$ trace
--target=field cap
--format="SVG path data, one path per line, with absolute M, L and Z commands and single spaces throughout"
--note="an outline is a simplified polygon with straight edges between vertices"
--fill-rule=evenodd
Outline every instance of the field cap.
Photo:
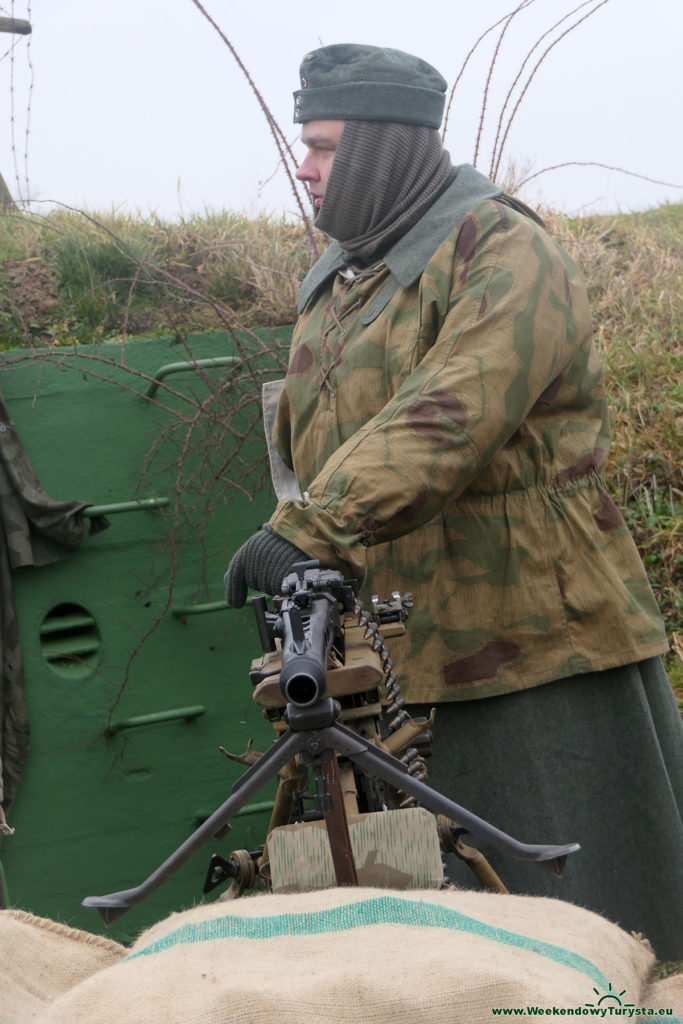
M 438 128 L 443 114 L 447 84 L 442 75 L 424 60 L 399 50 L 360 44 L 335 44 L 312 51 L 304 57 L 300 67 L 301 89 L 295 91 L 294 123 L 300 123 L 312 120 L 354 120 L 389 121 Z

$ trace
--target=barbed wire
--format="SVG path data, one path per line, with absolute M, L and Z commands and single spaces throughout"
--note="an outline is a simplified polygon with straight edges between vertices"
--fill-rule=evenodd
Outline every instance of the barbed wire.
M 15 46 L 10 48 L 10 144 L 18 193 L 18 198 L 22 199 L 18 170 L 18 166 L 16 150 L 15 127 L 15 63 L 14 54 Z M 9 14 L 10 18 L 14 19 L 14 0 L 12 0 L 11 8 Z
M 29 161 L 29 144 L 31 112 L 35 73 L 31 55 L 31 33 L 26 36 L 19 36 L 13 40 L 5 53 L 0 58 L 0 62 L 8 57 L 10 62 L 10 87 L 9 92 L 10 114 L 10 143 L 18 201 L 26 207 L 30 200 Z M 15 81 L 15 50 L 23 39 L 27 40 L 26 44 L 27 64 L 29 72 L 29 84 L 25 115 L 24 147 L 23 158 L 23 180 L 20 170 L 21 159 L 19 156 L 17 140 L 17 91 Z M 0 13 L 7 15 L 10 19 L 15 19 L 15 2 L 12 0 L 9 10 L 4 6 L 0 6 Z M 32 15 L 31 0 L 27 0 L 26 20 L 30 23 Z
M 29 156 L 29 144 L 33 93 L 35 78 L 35 73 L 32 58 L 31 46 L 32 38 L 32 33 L 27 36 L 27 63 L 29 71 L 29 82 L 26 113 L 25 146 L 24 151 L 24 173 L 26 188 L 26 195 L 27 203 L 30 199 L 29 166 L 28 158 Z M 27 0 L 27 19 L 32 25 L 32 9 L 31 0 Z

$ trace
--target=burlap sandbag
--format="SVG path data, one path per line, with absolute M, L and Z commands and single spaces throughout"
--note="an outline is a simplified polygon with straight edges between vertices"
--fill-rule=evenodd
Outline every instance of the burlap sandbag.
M 653 1018 L 649 1013 L 655 1014 L 655 1019 L 659 1018 L 662 1024 L 666 1021 L 670 1024 L 683 1024 L 683 973 L 653 982 L 646 990 L 643 1001 L 643 1009 L 648 1012 L 641 1015 L 650 1022 Z
M 125 955 L 126 948 L 113 941 L 17 910 L 2 910 L 0 916 L 0 1024 L 31 1024 L 41 1019 L 42 1013 L 52 1001 L 77 985 L 90 975 L 114 963 Z
M 40 1024 L 187 1024 L 198 1020 L 205 1024 L 378 1024 L 403 1020 L 415 1024 L 480 1024 L 498 1015 L 494 1010 L 523 1010 L 516 1019 L 550 1018 L 556 1010 L 596 1007 L 604 996 L 640 1006 L 654 958 L 648 946 L 595 914 L 557 900 L 446 890 L 336 889 L 305 894 L 257 896 L 233 902 L 211 904 L 173 915 L 142 934 L 125 958 L 84 981 L 53 1003 Z

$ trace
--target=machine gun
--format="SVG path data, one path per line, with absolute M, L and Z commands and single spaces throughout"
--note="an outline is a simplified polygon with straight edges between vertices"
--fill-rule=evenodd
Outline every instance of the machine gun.
M 286 829 L 324 823 L 334 873 L 329 884 L 356 885 L 369 880 L 359 876 L 348 824 L 358 817 L 386 822 L 412 808 L 429 819 L 432 837 L 438 833 L 442 849 L 456 853 L 470 865 L 486 888 L 507 891 L 481 854 L 461 842 L 467 832 L 514 856 L 529 860 L 561 876 L 567 856 L 579 849 L 579 845 L 534 845 L 522 843 L 428 786 L 424 781 L 435 712 L 427 719 L 413 719 L 406 711 L 385 639 L 403 633 L 411 596 L 394 593 L 389 601 L 373 600 L 373 612 L 365 612 L 357 598 L 357 585 L 336 571 L 320 569 L 317 561 L 294 565 L 274 602 L 275 611 L 268 612 L 264 596 L 253 600 L 263 657 L 251 664 L 255 698 L 279 735 L 265 754 L 248 749 L 243 755 L 224 754 L 249 768 L 233 786 L 228 799 L 139 886 L 107 895 L 85 898 L 82 905 L 96 908 L 107 925 L 153 893 L 210 839 L 228 832 L 230 819 L 275 775 L 280 780 L 265 843 L 254 851 L 234 851 L 229 860 L 213 854 L 204 886 L 204 893 L 229 880 L 236 896 L 260 878 L 267 888 L 277 888 L 270 848 Z M 382 721 L 393 715 L 382 735 Z M 433 819 L 422 808 L 437 816 L 436 834 Z

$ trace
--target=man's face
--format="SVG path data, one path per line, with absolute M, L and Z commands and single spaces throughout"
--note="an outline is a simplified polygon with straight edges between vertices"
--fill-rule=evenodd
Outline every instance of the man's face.
M 339 120 L 316 120 L 303 123 L 301 138 L 308 152 L 296 173 L 296 178 L 306 184 L 313 201 L 316 213 L 319 211 L 337 148 L 345 123 Z

